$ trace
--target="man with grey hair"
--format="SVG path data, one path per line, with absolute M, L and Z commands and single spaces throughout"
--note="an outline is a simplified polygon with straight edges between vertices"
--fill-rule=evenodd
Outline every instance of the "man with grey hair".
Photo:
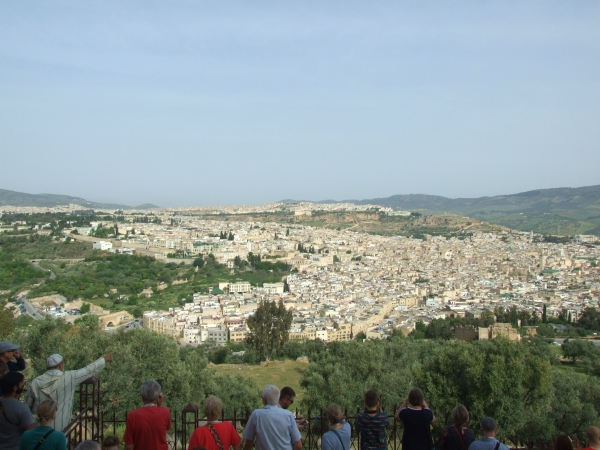
M 171 428 L 170 410 L 162 405 L 164 397 L 161 391 L 161 387 L 159 383 L 153 380 L 149 380 L 142 384 L 140 392 L 142 397 L 143 407 L 128 413 L 126 420 L 126 427 L 124 435 L 124 439 L 126 446 L 126 450 L 168 450 L 168 446 L 166 438 L 167 431 Z
M 292 413 L 278 406 L 280 391 L 275 385 L 267 385 L 262 392 L 262 401 L 265 406 L 263 409 L 258 409 L 253 411 L 249 418 L 243 433 L 245 441 L 244 450 L 251 450 L 254 444 L 257 450 L 269 450 L 273 449 L 290 450 L 301 450 L 302 446 L 301 436 Z
M 91 440 L 87 440 L 82 442 L 75 447 L 75 450 L 101 450 L 101 448 L 100 444 L 95 441 Z
M 112 357 L 112 353 L 108 353 L 91 364 L 81 369 L 77 370 L 64 371 L 64 361 L 62 356 L 58 354 L 54 354 L 47 358 L 46 363 L 48 371 L 34 379 L 30 384 L 25 400 L 33 415 L 36 416 L 37 409 L 42 402 L 49 399 L 54 400 L 57 404 L 58 409 L 56 417 L 51 425 L 56 431 L 63 431 L 69 424 L 72 418 L 73 399 L 76 388 L 84 381 L 98 373 L 104 368 L 106 363 L 111 361 Z
M 482 435 L 483 437 L 479 440 L 472 442 L 469 447 L 469 450 L 508 450 L 508 448 L 505 444 L 501 443 L 495 438 L 498 428 L 496 421 L 490 417 L 485 417 L 480 421 Z

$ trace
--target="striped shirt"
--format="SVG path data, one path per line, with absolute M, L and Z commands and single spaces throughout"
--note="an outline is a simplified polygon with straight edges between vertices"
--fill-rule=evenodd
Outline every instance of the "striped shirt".
M 37 409 L 41 402 L 48 399 L 52 399 L 57 403 L 58 409 L 56 418 L 51 425 L 55 430 L 62 431 L 67 427 L 72 418 L 73 399 L 76 388 L 84 381 L 88 378 L 94 375 L 104 368 L 105 364 L 104 357 L 81 369 L 63 372 L 57 369 L 49 370 L 33 380 L 30 384 L 25 401 L 34 416 L 36 415 Z

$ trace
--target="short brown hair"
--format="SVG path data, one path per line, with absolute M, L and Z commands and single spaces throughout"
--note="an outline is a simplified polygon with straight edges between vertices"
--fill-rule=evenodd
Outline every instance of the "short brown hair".
M 424 398 L 423 392 L 418 388 L 414 388 L 409 392 L 408 399 L 410 405 L 415 406 L 423 406 Z
M 204 400 L 203 406 L 204 414 L 208 420 L 216 420 L 220 418 L 222 414 L 223 409 L 223 405 L 221 400 L 217 397 L 211 395 Z
M 283 387 L 280 392 L 280 400 L 284 398 L 286 398 L 290 399 L 290 400 L 296 396 L 296 394 L 292 387 L 286 386 L 287 387 Z
M 377 404 L 379 400 L 379 395 L 376 391 L 371 389 L 372 390 L 367 390 L 364 395 L 364 402 L 366 406 L 371 408 L 377 406 Z
M 467 425 L 470 419 L 468 411 L 464 405 L 460 404 L 453 409 L 452 416 L 454 421 L 454 425 L 458 427 L 462 427 Z
M 118 436 L 114 435 L 106 437 L 103 441 L 102 446 L 104 448 L 106 448 L 116 446 L 120 446 L 120 440 Z

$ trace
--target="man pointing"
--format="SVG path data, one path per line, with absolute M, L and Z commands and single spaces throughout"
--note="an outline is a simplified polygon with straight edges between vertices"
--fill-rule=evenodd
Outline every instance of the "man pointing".
M 61 355 L 57 354 L 53 354 L 47 360 L 47 371 L 33 380 L 30 384 L 25 401 L 34 415 L 40 403 L 48 399 L 52 399 L 57 403 L 58 409 L 56 417 L 51 425 L 55 430 L 62 431 L 67 427 L 70 422 L 72 417 L 73 399 L 76 388 L 84 381 L 101 371 L 105 367 L 105 363 L 111 361 L 112 357 L 112 353 L 108 353 L 91 364 L 79 370 L 64 371 L 64 361 Z

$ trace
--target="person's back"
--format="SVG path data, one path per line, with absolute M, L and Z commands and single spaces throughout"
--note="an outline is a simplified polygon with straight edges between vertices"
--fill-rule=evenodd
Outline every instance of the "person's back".
M 481 426 L 482 438 L 471 443 L 468 450 L 508 450 L 507 446 L 496 439 L 496 435 L 498 428 L 495 420 L 489 416 L 480 421 Z
M 2 395 L 0 398 L 0 449 L 5 450 L 17 450 L 19 447 L 19 443 L 23 435 L 26 431 L 35 427 L 35 422 L 27 406 L 18 400 L 18 396 L 23 392 L 24 378 L 20 372 L 9 372 L 0 379 L 0 388 Z
M 389 426 L 389 419 L 387 413 L 382 411 L 377 391 L 370 390 L 365 393 L 365 402 L 366 410 L 357 416 L 356 422 L 356 426 L 360 433 L 361 449 L 365 450 L 370 449 L 387 449 L 387 435 L 386 430 Z
M 43 450 L 67 450 L 66 438 L 64 433 L 53 429 L 50 425 L 57 414 L 57 404 L 52 400 L 45 400 L 39 407 L 37 413 L 37 421 L 41 424 L 37 427 L 24 433 L 20 442 L 19 450 L 35 450 L 41 442 L 42 443 L 39 447 Z
M 168 408 L 155 406 L 145 406 L 128 413 L 126 423 L 126 431 L 124 437 L 125 442 L 137 450 L 147 449 L 148 450 L 167 450 L 168 448 L 166 437 L 167 430 L 169 430 L 171 425 L 170 416 L 170 411 Z
M 301 436 L 292 413 L 278 406 L 280 391 L 276 386 L 271 385 L 267 385 L 263 391 L 262 396 L 262 400 L 265 407 L 253 411 L 243 432 L 243 436 L 246 441 L 244 445 L 244 450 L 251 450 L 254 444 L 257 450 L 269 450 L 273 449 L 282 450 L 300 450 L 302 446 Z
M 471 443 L 475 441 L 475 435 L 472 429 L 466 427 L 470 419 L 468 411 L 464 405 L 459 404 L 455 408 L 452 413 L 454 424 L 444 427 L 436 444 L 437 450 L 468 450 Z
M 31 412 L 35 413 L 42 402 L 50 399 L 56 401 L 58 405 L 58 414 L 51 425 L 55 430 L 62 431 L 67 427 L 72 418 L 73 402 L 75 391 L 78 385 L 104 368 L 106 362 L 110 361 L 112 354 L 108 354 L 100 358 L 93 363 L 79 370 L 74 370 L 64 371 L 64 362 L 62 356 L 55 354 L 47 358 L 47 371 L 33 380 L 30 384 L 26 398 L 26 402 L 29 407 Z
M 256 431 L 250 439 L 256 440 L 256 450 L 292 448 L 292 444 L 301 438 L 294 439 L 294 437 L 300 435 L 296 425 L 294 417 L 292 413 L 275 405 L 266 405 L 264 408 L 253 411 L 248 422 Z M 246 428 L 243 435 L 246 439 Z
M 142 384 L 141 394 L 144 406 L 128 413 L 126 420 L 126 426 L 124 438 L 127 450 L 168 450 L 166 435 L 171 426 L 170 413 L 169 409 L 161 406 L 163 399 L 160 386 L 156 381 L 150 380 Z
M 208 450 L 220 450 L 221 446 L 225 450 L 229 450 L 231 446 L 235 450 L 240 450 L 240 443 L 241 439 L 238 433 L 229 421 L 221 422 L 219 420 L 223 413 L 223 405 L 221 401 L 218 397 L 211 395 L 204 400 L 203 409 L 207 421 L 206 425 L 198 427 L 192 434 L 189 441 L 188 450 L 193 450 L 197 447 L 202 447 Z
M 323 450 L 350 450 L 351 431 L 351 427 L 349 423 L 345 421 L 345 417 L 339 405 L 334 403 L 329 405 L 326 411 L 326 416 L 330 426 L 330 431 L 323 434 L 321 442 Z

